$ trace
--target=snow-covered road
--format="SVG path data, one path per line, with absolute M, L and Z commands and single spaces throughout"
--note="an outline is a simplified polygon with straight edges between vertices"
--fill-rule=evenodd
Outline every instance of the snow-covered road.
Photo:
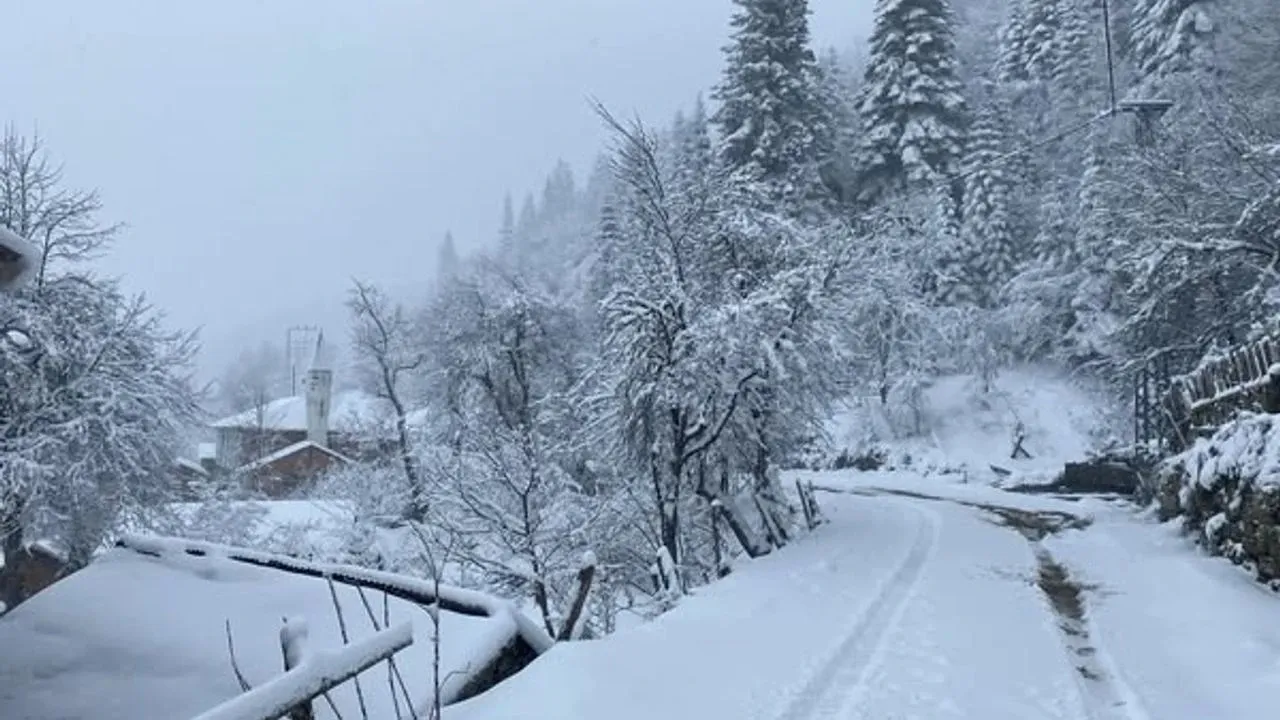
M 656 621 L 598 641 L 560 646 L 492 692 L 446 711 L 447 720 L 490 718 L 645 718 L 809 720 L 817 718 L 1147 720 L 1272 718 L 1280 681 L 1280 602 L 1219 561 L 1203 558 L 1167 531 L 1104 503 L 1068 503 L 955 485 L 947 495 L 965 503 L 893 495 L 835 494 L 822 496 L 831 524 L 778 553 L 745 566 Z M 1044 538 L 1008 526 L 1010 519 L 973 506 L 1002 503 L 1028 509 L 1069 510 L 1098 519 L 1093 526 Z

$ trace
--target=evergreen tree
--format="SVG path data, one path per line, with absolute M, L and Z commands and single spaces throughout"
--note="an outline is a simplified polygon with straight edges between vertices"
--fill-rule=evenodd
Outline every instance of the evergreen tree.
M 953 174 L 962 151 L 965 116 L 965 104 L 957 74 L 952 14 L 947 0 L 877 0 L 875 26 L 870 41 L 870 55 L 860 107 L 863 125 L 861 149 L 862 174 L 859 199 L 869 203 L 904 187 L 935 182 L 935 178 Z
M 721 134 L 720 161 L 740 183 L 755 186 L 766 200 L 794 203 L 821 194 L 817 170 L 832 148 L 830 119 L 821 97 L 816 59 L 809 45 L 808 0 L 733 0 L 738 9 L 731 22 L 733 28 L 732 41 L 725 49 L 727 61 L 722 80 L 712 96 L 721 103 L 713 120 Z
M 1030 80 L 1028 51 L 1029 47 L 1027 20 L 1027 0 L 1011 0 L 1006 20 L 1000 32 L 997 77 L 1002 84 L 1012 87 Z
M 842 58 L 832 49 L 824 53 L 820 61 L 821 82 L 820 89 L 831 123 L 831 152 L 824 165 L 824 180 L 843 201 L 851 201 L 856 187 L 854 160 L 859 136 L 859 121 L 856 105 L 857 93 L 850 75 Z
M 440 283 L 443 284 L 451 281 L 457 277 L 460 263 L 452 233 L 447 231 L 438 251 L 437 270 Z
M 709 120 L 703 100 L 699 95 L 690 117 L 678 116 L 672 131 L 675 171 L 678 185 L 696 184 L 705 180 L 715 163 L 714 150 L 709 127 Z
M 499 232 L 499 249 L 501 257 L 513 257 L 516 249 L 516 229 L 512 196 L 508 193 L 504 196 L 502 221 Z
M 1212 3 L 1208 0 L 1137 0 L 1131 16 L 1131 53 L 1133 61 L 1144 80 L 1151 81 L 1175 72 L 1211 70 L 1215 65 L 1214 48 L 1214 36 L 1217 29 L 1210 7 Z
M 1008 176 L 1008 165 L 1000 160 L 1008 141 L 1002 131 L 1002 112 L 991 104 L 985 104 L 977 111 L 965 163 L 966 172 L 961 240 L 970 258 L 971 281 L 979 301 L 988 305 L 997 295 L 1000 287 L 1014 276 L 1018 257 L 1009 217 L 1011 186 Z

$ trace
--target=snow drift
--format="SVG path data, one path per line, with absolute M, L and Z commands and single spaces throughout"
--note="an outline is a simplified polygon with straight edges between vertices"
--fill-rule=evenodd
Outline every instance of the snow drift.
M 44 720 L 91 717 L 100 720 L 194 717 L 241 693 L 230 662 L 226 627 L 230 627 L 240 668 L 252 686 L 261 685 L 283 673 L 280 636 L 282 618 L 303 618 L 309 625 L 308 647 L 319 653 L 338 649 L 343 643 L 327 581 L 234 561 L 227 556 L 238 551 L 208 544 L 141 538 L 131 541 L 135 549 L 115 548 L 86 568 L 31 599 L 0 622 L 0 647 L 22 651 L 0 653 L 0 706 L 4 717 Z M 441 591 L 446 611 L 453 602 L 480 609 L 475 613 L 440 612 L 441 676 L 449 678 L 442 688 L 442 700 L 464 696 L 467 684 L 533 623 L 521 620 L 509 607 L 480 593 Z M 395 658 L 417 705 L 430 706 L 433 690 L 433 625 L 427 609 L 388 593 L 364 592 L 382 627 L 411 622 L 415 643 Z M 334 584 L 353 643 L 375 634 L 359 591 L 350 584 Z M 385 666 L 377 666 L 360 675 L 372 717 L 395 717 Z M 345 717 L 357 717 L 355 688 L 349 683 L 330 693 Z M 428 582 L 370 571 L 370 579 L 431 587 Z M 262 560 L 301 561 L 258 553 L 248 553 Z M 323 703 L 317 706 L 318 718 L 330 717 Z

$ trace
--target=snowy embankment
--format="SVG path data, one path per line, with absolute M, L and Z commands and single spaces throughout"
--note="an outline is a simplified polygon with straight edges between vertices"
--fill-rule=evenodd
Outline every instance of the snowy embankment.
M 1087 531 L 1069 531 L 1047 540 L 1046 545 L 1083 583 L 1094 588 L 1089 594 L 1090 621 L 1114 672 L 1141 703 L 1143 711 L 1125 717 L 1146 720 L 1194 720 L 1212 718 L 1250 720 L 1276 717 L 1276 698 L 1280 696 L 1280 597 L 1251 581 L 1228 563 L 1196 553 L 1174 527 L 1136 520 L 1131 509 L 1085 500 L 1096 521 Z
M 1280 591 L 1280 418 L 1273 415 L 1257 415 L 1243 418 L 1225 425 L 1210 438 L 1199 438 L 1190 449 L 1160 466 L 1152 493 L 1158 504 L 1161 519 L 1181 518 L 1186 529 L 1196 533 L 1200 542 L 1211 552 L 1225 556 L 1253 571 L 1257 579 Z
M 241 693 L 228 650 L 229 625 L 239 666 L 250 685 L 257 686 L 283 673 L 280 633 L 282 618 L 304 618 L 309 626 L 308 648 L 318 651 L 337 649 L 344 643 L 329 584 L 324 580 L 236 562 L 208 545 L 139 541 L 139 548 L 161 552 L 157 558 L 124 548 L 111 550 L 92 565 L 48 589 L 0 620 L 0 647 L 23 650 L 0 654 L 0 716 L 37 720 L 90 717 L 99 720 L 193 717 Z M 372 590 L 362 595 L 351 585 L 334 584 L 351 640 L 355 641 L 376 633 L 364 603 L 367 598 L 380 627 L 412 622 L 414 644 L 396 656 L 397 666 L 408 682 L 415 704 L 429 707 L 433 694 L 434 630 L 429 612 L 419 605 Z M 507 610 L 483 615 L 440 612 L 441 677 L 450 679 L 446 687 L 459 688 L 526 626 Z M 372 717 L 395 717 L 385 664 L 361 675 Z M 352 683 L 330 693 L 345 717 L 357 717 L 358 701 Z M 492 601 L 484 596 L 459 590 L 458 603 L 484 605 Z M 211 550 L 205 557 L 192 557 L 181 550 L 190 546 Z M 328 706 L 319 704 L 317 717 L 331 717 Z
M 1035 368 L 1002 371 L 987 387 L 977 376 L 944 376 L 923 391 L 916 403 L 898 402 L 885 409 L 876 397 L 848 400 L 829 425 L 831 459 L 843 455 L 847 461 L 874 451 L 884 452 L 885 468 L 913 471 L 925 475 L 954 474 L 982 484 L 1002 481 L 992 465 L 1018 475 L 1019 482 L 1045 482 L 1057 476 L 1066 461 L 1080 461 L 1108 440 L 1106 428 L 1115 423 L 1104 393 L 1056 372 Z M 1012 457 L 1020 435 L 1023 454 Z

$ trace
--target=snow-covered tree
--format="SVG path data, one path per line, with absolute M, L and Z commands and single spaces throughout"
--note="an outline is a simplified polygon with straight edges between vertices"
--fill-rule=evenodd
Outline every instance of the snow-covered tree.
M 998 295 L 1000 289 L 1018 270 L 1018 250 L 1010 219 L 1009 205 L 1013 187 L 1009 179 L 1010 167 L 1002 156 L 1007 153 L 1008 141 L 1002 130 L 1004 114 L 991 104 L 984 104 L 977 109 L 964 163 L 965 175 L 964 203 L 962 213 L 961 239 L 970 263 L 972 287 L 976 288 L 978 301 L 989 306 Z
M 195 346 L 193 335 L 165 331 L 157 313 L 141 299 L 125 296 L 115 283 L 83 273 L 84 262 L 104 252 L 119 226 L 104 226 L 95 219 L 100 207 L 96 193 L 69 190 L 38 142 L 8 132 L 0 149 L 0 221 L 29 237 L 46 255 L 33 286 L 0 297 L 0 552 L 11 559 L 31 539 L 51 539 L 63 546 L 73 567 L 83 566 L 112 530 L 149 520 L 173 494 L 171 469 L 184 433 L 199 417 L 197 398 L 188 375 Z M 13 575 L 0 573 L 0 599 L 11 607 L 21 600 Z
M 186 430 L 199 418 L 196 394 L 187 375 L 195 348 L 193 336 L 164 331 L 156 313 L 141 300 L 125 297 L 111 282 L 52 271 L 39 288 L 0 298 L 0 322 L 7 331 L 0 343 L 0 527 L 5 556 L 13 557 L 27 539 L 50 538 L 63 544 L 74 567 L 84 566 L 109 533 L 125 524 L 143 522 L 175 495 L 171 471 Z
M 410 399 L 415 395 L 414 382 L 426 362 L 418 338 L 420 328 L 405 307 L 394 302 L 375 286 L 356 281 L 349 292 L 347 304 L 352 319 L 351 337 L 357 373 L 364 388 L 374 396 L 386 401 L 392 410 L 391 427 L 375 429 L 379 434 L 390 429 L 394 435 L 397 460 L 411 493 L 409 506 L 405 509 L 406 517 L 420 521 L 424 518 L 430 499 L 423 473 L 417 462 L 409 425 Z
M 875 25 L 870 40 L 870 52 L 860 104 L 862 122 L 860 199 L 870 203 L 911 186 L 927 186 L 956 171 L 962 154 L 966 114 L 955 54 L 953 17 L 948 0 L 877 0 Z
M 855 199 L 857 177 L 855 165 L 860 125 L 856 102 L 858 91 L 853 74 L 849 70 L 845 60 L 833 50 L 828 50 L 820 59 L 821 84 L 820 89 L 831 120 L 831 146 L 830 155 L 822 165 L 824 181 L 842 203 L 852 203 Z
M 122 229 L 119 224 L 105 225 L 96 220 L 102 206 L 97 191 L 69 190 L 63 182 L 62 169 L 50 160 L 39 137 L 24 137 L 8 126 L 0 143 L 0 223 L 36 246 L 41 252 L 42 262 L 36 273 L 36 285 L 43 284 L 49 274 L 49 267 L 64 263 L 81 264 L 99 255 Z
M 483 255 L 469 261 L 459 279 L 435 300 L 426 315 L 425 351 L 431 384 L 428 396 L 443 418 L 423 449 L 423 464 L 440 499 L 431 521 L 459 539 L 458 559 L 481 575 L 489 586 L 531 597 L 549 632 L 556 635 L 563 619 L 580 557 L 585 550 L 606 551 L 596 546 L 598 521 L 608 509 L 596 478 L 583 461 L 583 421 L 576 407 L 574 391 L 581 379 L 581 316 L 570 303 L 538 284 L 536 279 Z
M 1156 79 L 1178 72 L 1202 72 L 1215 70 L 1217 62 L 1215 47 L 1218 22 L 1215 18 L 1215 5 L 1220 5 L 1210 0 L 1137 0 L 1131 16 L 1132 58 L 1142 76 L 1147 79 Z
M 444 284 L 452 280 L 457 275 L 459 268 L 459 258 L 455 242 L 451 232 L 447 232 L 439 247 L 437 258 L 437 276 L 440 284 Z
M 807 0 L 733 0 L 737 8 L 732 20 L 732 40 L 726 49 L 726 63 L 722 79 L 713 96 L 720 104 L 713 120 L 721 135 L 720 159 L 740 183 L 763 183 L 761 198 L 792 205 L 825 195 L 817 170 L 830 155 L 833 145 L 830 111 L 821 94 L 819 69 L 810 44 Z

